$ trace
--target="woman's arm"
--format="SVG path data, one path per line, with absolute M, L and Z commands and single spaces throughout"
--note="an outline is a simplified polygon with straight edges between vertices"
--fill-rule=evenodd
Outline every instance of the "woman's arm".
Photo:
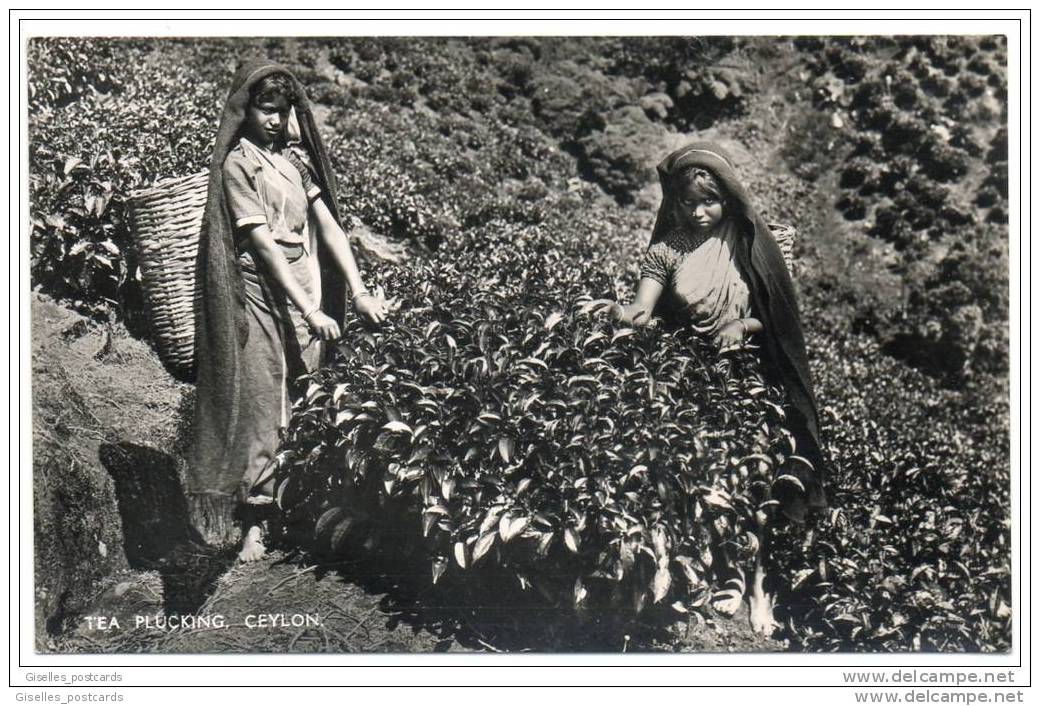
M 646 325 L 651 319 L 652 313 L 664 289 L 664 285 L 655 279 L 643 276 L 640 280 L 635 298 L 631 303 L 622 307 L 620 319 L 623 323 L 634 325 Z
M 745 324 L 745 331 L 748 336 L 763 331 L 764 327 L 762 323 L 758 318 L 752 317 L 747 317 L 739 320 Z
M 318 222 L 320 236 L 345 277 L 350 290 L 353 295 L 363 292 L 365 288 L 351 248 L 348 239 L 323 200 L 319 198 L 312 202 L 311 208 Z
M 319 234 L 345 278 L 352 294 L 355 309 L 365 318 L 373 323 L 380 323 L 386 318 L 386 303 L 367 291 L 361 278 L 348 238 L 322 199 L 318 198 L 310 205 L 318 224 Z
M 632 303 L 623 305 L 618 302 L 607 299 L 594 300 L 589 311 L 593 313 L 601 313 L 607 310 L 615 320 L 626 325 L 644 325 L 650 322 L 653 310 L 664 289 L 664 285 L 652 278 L 642 277 L 638 286 L 636 296 Z
M 335 321 L 322 313 L 293 275 L 281 247 L 276 242 L 267 224 L 259 224 L 252 227 L 249 233 L 250 242 L 255 252 L 275 281 L 284 290 L 291 301 L 303 315 L 309 326 L 324 340 L 333 340 L 340 336 L 339 328 Z

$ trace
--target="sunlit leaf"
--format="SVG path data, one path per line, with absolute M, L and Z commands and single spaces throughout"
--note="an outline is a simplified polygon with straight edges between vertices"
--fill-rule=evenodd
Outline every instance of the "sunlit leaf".
M 490 550 L 493 546 L 497 536 L 497 532 L 491 531 L 481 535 L 476 542 L 473 549 L 472 560 L 474 564 L 478 563 Z
M 569 527 L 564 530 L 564 540 L 565 544 L 570 551 L 575 554 L 578 554 L 580 550 L 580 546 L 581 542 L 580 537 L 574 528 Z

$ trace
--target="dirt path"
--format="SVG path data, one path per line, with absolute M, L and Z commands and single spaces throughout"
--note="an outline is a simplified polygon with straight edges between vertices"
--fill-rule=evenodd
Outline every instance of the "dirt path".
M 460 648 L 454 640 L 444 640 L 421 626 L 409 627 L 383 594 L 367 591 L 341 576 L 342 565 L 319 566 L 287 561 L 284 554 L 275 552 L 265 561 L 247 565 L 230 563 L 230 555 L 210 557 L 218 572 L 211 584 L 197 581 L 207 572 L 185 576 L 167 572 L 151 572 L 126 575 L 106 589 L 91 607 L 95 614 L 108 616 L 105 631 L 85 619 L 61 644 L 61 649 L 73 651 L 175 653 L 314 652 L 429 652 Z M 181 614 L 168 612 L 167 594 L 184 589 L 183 583 L 193 583 L 202 605 Z
M 505 602 L 500 591 L 431 586 L 425 576 L 358 560 L 332 564 L 311 564 L 305 559 L 274 551 L 265 561 L 247 565 L 231 563 L 229 555 L 210 558 L 220 573 L 212 572 L 210 585 L 199 584 L 206 571 L 184 575 L 160 572 L 130 572 L 114 578 L 96 598 L 73 631 L 59 639 L 55 649 L 65 652 L 118 653 L 403 653 L 470 652 L 776 651 L 781 644 L 752 635 L 743 612 L 732 619 L 718 617 L 710 622 L 665 619 L 663 613 L 649 614 L 642 623 L 625 622 L 623 616 L 604 614 L 576 617 L 570 611 L 553 609 L 528 596 Z M 182 613 L 169 612 L 169 595 L 184 591 L 184 584 L 195 585 L 200 606 Z

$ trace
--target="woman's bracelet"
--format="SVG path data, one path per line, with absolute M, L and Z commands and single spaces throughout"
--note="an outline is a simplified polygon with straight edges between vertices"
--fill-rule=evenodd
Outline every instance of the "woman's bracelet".
M 309 320 L 312 315 L 320 310 L 320 305 L 315 305 L 314 307 L 305 314 L 304 314 L 303 318 L 305 322 L 310 323 Z
M 352 302 L 355 307 L 357 306 L 358 299 L 365 296 L 373 296 L 367 289 L 363 289 L 357 293 L 352 296 Z

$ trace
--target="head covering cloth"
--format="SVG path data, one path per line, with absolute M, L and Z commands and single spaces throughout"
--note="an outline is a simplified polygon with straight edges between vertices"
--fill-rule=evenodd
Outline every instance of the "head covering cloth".
M 240 373 L 241 354 L 248 332 L 244 283 L 238 263 L 234 223 L 226 199 L 223 178 L 223 162 L 241 138 L 252 87 L 268 75 L 283 74 L 289 78 L 296 92 L 294 111 L 298 133 L 290 135 L 307 154 L 313 177 L 331 213 L 339 221 L 336 181 L 304 90 L 288 69 L 271 61 L 255 60 L 245 63 L 235 75 L 222 114 L 209 167 L 208 195 L 202 223 L 196 273 L 200 296 L 196 308 L 195 354 L 196 358 L 195 458 L 188 476 L 188 492 L 197 524 L 231 516 L 242 475 L 234 461 L 236 433 L 243 417 L 239 411 L 251 402 L 250 390 L 244 389 Z M 333 267 L 322 273 L 323 310 L 342 324 L 345 309 L 346 287 L 341 274 Z
M 715 176 L 725 192 L 725 216 L 734 219 L 743 236 L 736 253 L 738 265 L 747 279 L 754 313 L 763 323 L 763 350 L 767 376 L 785 390 L 787 397 L 787 422 L 798 443 L 798 453 L 808 458 L 816 468 L 813 474 L 799 464 L 794 472 L 806 489 L 805 497 L 783 502 L 786 514 L 800 520 L 805 507 L 796 507 L 804 501 L 813 506 L 821 507 L 827 504 L 822 484 L 825 472 L 817 409 L 804 338 L 793 282 L 781 252 L 766 223 L 753 208 L 746 191 L 737 176 L 732 158 L 724 149 L 712 142 L 695 142 L 668 155 L 657 167 L 664 194 L 650 243 L 658 241 L 676 228 L 676 205 L 682 173 L 691 168 L 702 168 Z

